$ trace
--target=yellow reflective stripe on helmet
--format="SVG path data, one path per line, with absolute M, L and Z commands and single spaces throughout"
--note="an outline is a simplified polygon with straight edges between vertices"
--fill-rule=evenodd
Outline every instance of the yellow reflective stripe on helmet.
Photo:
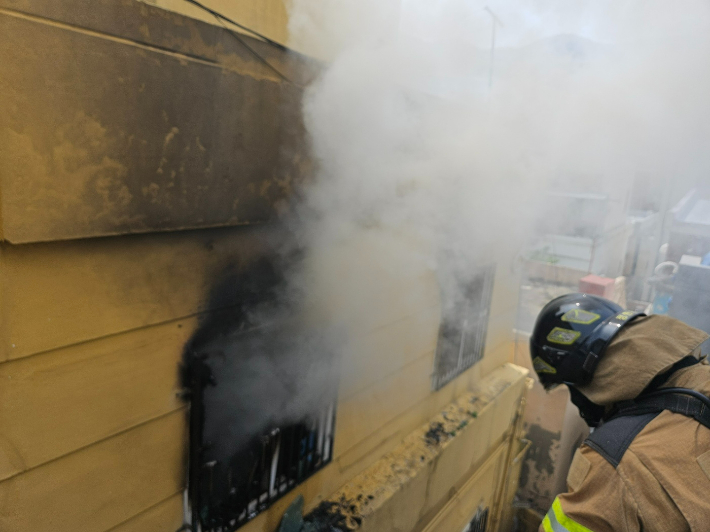
M 562 509 L 559 499 L 555 498 L 551 508 L 543 520 L 542 525 L 545 532 L 592 532 L 591 530 L 577 523 L 565 515 Z

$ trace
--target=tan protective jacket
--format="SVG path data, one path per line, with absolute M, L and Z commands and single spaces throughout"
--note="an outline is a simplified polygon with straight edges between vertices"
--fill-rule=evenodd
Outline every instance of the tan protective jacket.
M 693 419 L 680 414 L 663 411 L 636 436 L 616 468 L 598 453 L 586 445 L 577 450 L 567 478 L 568 492 L 557 497 L 539 529 L 540 532 L 661 532 L 710 531 L 710 430 Z M 636 398 L 655 376 L 668 370 L 677 361 L 690 354 L 698 355 L 698 347 L 709 335 L 664 315 L 639 319 L 622 329 L 609 347 L 596 372 L 592 383 L 580 389 L 591 401 L 608 406 L 620 401 Z M 710 396 L 710 366 L 703 363 L 677 371 L 663 387 L 688 387 Z

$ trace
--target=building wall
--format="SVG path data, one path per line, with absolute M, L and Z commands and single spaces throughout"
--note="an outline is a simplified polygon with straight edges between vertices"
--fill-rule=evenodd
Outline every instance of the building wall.
M 0 0 L 0 318 L 0 529 L 16 532 L 45 530 L 138 531 L 176 530 L 181 524 L 187 445 L 186 406 L 180 395 L 179 366 L 186 343 L 204 316 L 238 302 L 210 303 L 210 292 L 225 271 L 237 271 L 269 253 L 268 242 L 282 237 L 274 217 L 309 167 L 299 147 L 298 96 L 313 67 L 306 59 L 284 55 L 255 40 L 251 44 L 296 83 L 289 83 L 249 55 L 222 29 L 131 0 L 65 0 L 54 4 L 32 0 Z M 411 261 L 421 243 L 403 236 L 365 231 L 354 240 L 315 259 L 343 265 L 338 276 L 321 280 L 350 286 L 348 292 L 333 291 L 327 304 L 353 311 L 350 350 L 344 355 L 333 462 L 301 487 L 309 508 L 397 448 L 404 438 L 513 358 L 512 328 L 517 294 L 507 269 L 498 268 L 484 360 L 435 393 L 429 384 L 441 313 L 436 273 Z M 512 432 L 512 415 L 521 399 L 523 373 L 513 371 L 508 378 L 516 393 L 490 392 L 502 411 L 495 441 L 485 438 L 472 450 L 483 460 L 508 453 L 501 445 Z M 294 492 L 243 529 L 273 531 Z M 284 27 L 277 3 L 247 4 L 245 15 Z M 360 295 L 356 305 L 346 297 L 355 290 Z

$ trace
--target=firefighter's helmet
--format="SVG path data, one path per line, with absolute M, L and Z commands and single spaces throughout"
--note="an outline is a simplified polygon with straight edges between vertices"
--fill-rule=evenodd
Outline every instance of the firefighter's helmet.
M 598 364 L 610 342 L 620 329 L 636 318 L 645 314 L 633 311 L 626 311 L 618 305 L 601 297 L 579 293 L 574 293 L 559 297 L 549 302 L 538 315 L 530 341 L 530 347 L 533 366 L 544 387 L 548 389 L 562 383 L 574 386 L 587 384 L 591 379 Z

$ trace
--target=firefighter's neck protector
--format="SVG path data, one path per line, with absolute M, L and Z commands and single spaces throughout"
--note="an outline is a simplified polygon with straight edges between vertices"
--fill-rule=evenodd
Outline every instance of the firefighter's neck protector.
M 606 411 L 606 407 L 594 403 L 585 396 L 574 386 L 570 386 L 569 389 L 571 402 L 578 408 L 580 415 L 589 427 L 597 427 L 604 418 Z
M 559 297 L 549 302 L 538 315 L 530 341 L 530 350 L 534 368 L 542 384 L 548 390 L 559 384 L 566 384 L 570 386 L 580 386 L 590 382 L 595 370 L 607 347 L 619 330 L 636 318 L 645 314 L 632 311 L 625 311 L 618 305 L 601 297 L 578 293 L 574 293 Z

